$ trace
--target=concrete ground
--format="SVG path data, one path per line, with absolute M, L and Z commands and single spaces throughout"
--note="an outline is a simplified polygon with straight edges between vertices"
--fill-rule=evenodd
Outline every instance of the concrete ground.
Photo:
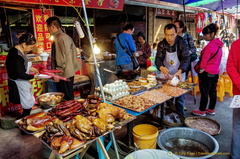
M 44 159 L 47 155 L 47 151 L 43 149 L 42 143 L 32 135 L 21 135 L 18 128 L 7 130 L 0 128 L 0 159 Z M 213 137 L 218 141 L 219 145 L 219 154 L 211 158 L 214 159 L 229 159 L 230 149 L 232 130 L 232 111 L 229 107 L 232 98 L 227 97 L 227 93 L 224 99 L 224 102 L 217 102 L 216 109 L 216 116 L 212 116 L 208 115 L 206 116 L 219 122 L 222 128 L 222 129 L 219 135 Z M 186 96 L 186 104 L 187 110 L 185 113 L 185 117 L 189 117 L 194 116 L 190 113 L 192 109 L 197 109 L 199 101 L 199 93 L 197 96 L 197 105 L 194 104 L 193 96 L 189 92 Z M 115 130 L 115 138 L 121 141 L 126 142 L 126 138 L 127 130 L 126 125 L 119 130 Z M 84 158 L 89 159 L 98 158 L 97 155 L 95 146 L 95 142 L 92 147 L 88 151 Z M 145 116 L 139 116 L 134 122 L 135 125 L 146 122 Z M 116 158 L 114 150 L 110 149 L 108 152 L 111 159 L 115 159 Z M 124 158 L 128 153 L 121 153 L 125 155 L 120 155 L 120 158 Z

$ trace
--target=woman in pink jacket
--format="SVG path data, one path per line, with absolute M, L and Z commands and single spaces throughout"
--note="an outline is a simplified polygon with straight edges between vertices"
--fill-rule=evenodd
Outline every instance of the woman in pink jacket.
M 201 95 L 199 110 L 192 110 L 193 114 L 201 116 L 205 116 L 206 112 L 212 115 L 216 114 L 215 113 L 215 107 L 217 98 L 216 89 L 220 71 L 220 66 L 222 55 L 222 51 L 223 43 L 219 38 L 215 38 L 218 28 L 216 24 L 210 24 L 204 28 L 202 32 L 206 41 L 210 41 L 204 49 L 202 50 L 200 60 L 200 71 L 198 74 L 200 91 Z M 210 100 L 208 108 L 207 107 L 208 102 L 208 98 L 209 96 Z
M 233 84 L 233 94 L 236 95 L 240 95 L 240 56 L 239 52 L 240 44 L 240 40 L 236 40 L 238 41 L 233 42 L 228 56 L 227 66 L 227 70 L 228 74 L 232 80 Z M 239 159 L 240 157 L 240 108 L 235 108 L 233 109 L 232 128 L 232 135 L 231 154 L 231 158 L 234 159 Z

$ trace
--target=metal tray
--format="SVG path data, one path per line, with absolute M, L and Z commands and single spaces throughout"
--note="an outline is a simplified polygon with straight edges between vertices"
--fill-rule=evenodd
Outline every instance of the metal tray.
M 145 92 L 147 89 L 145 86 L 144 88 L 138 91 L 134 92 L 130 92 L 131 95 L 134 95 Z
M 198 85 L 198 84 L 187 82 L 185 82 L 191 84 L 193 86 L 190 88 L 185 88 L 179 87 L 177 84 L 177 87 L 188 90 L 191 90 Z
M 41 130 L 35 131 L 30 131 L 23 128 L 21 124 L 18 123 L 23 119 L 21 118 L 22 119 L 15 120 L 16 127 L 17 125 L 19 128 L 20 129 L 26 133 L 32 135 L 36 133 L 38 133 L 45 130 L 45 128 Z
M 112 132 L 120 127 L 121 127 L 134 120 L 135 118 L 136 120 L 136 116 L 134 116 L 130 114 L 127 115 L 131 116 L 131 118 L 127 120 L 122 121 L 118 123 L 114 124 L 114 128 L 113 129 L 106 132 L 102 135 L 90 140 L 89 140 L 84 144 L 79 147 L 72 150 L 68 150 L 64 153 L 63 154 L 59 154 L 57 150 L 52 148 L 52 147 L 43 140 L 40 138 L 39 138 L 42 143 L 46 145 L 49 149 L 57 155 L 60 156 L 67 156 L 82 148 L 87 145 L 95 141 L 100 137 L 102 137 L 110 133 L 111 132 Z
M 119 107 L 133 111 L 140 113 L 144 111 L 157 104 L 157 103 L 151 106 L 144 109 L 145 110 L 138 111 L 133 109 L 127 108 L 123 106 L 113 103 L 113 105 L 115 105 Z

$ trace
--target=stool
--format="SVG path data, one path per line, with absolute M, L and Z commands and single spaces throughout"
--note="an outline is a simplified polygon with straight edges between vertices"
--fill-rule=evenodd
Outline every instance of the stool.
M 73 89 L 75 90 L 79 90 L 81 98 L 86 98 L 89 93 L 91 88 L 91 84 L 90 79 L 88 76 L 84 75 L 76 75 L 74 76 L 74 80 Z
M 194 90 L 196 93 L 200 91 L 199 85 L 198 76 L 193 76 L 193 80 L 192 82 L 192 77 L 190 75 L 188 78 L 188 82 L 192 83 L 193 81 L 193 83 L 198 84 L 194 89 Z M 193 90 L 192 92 L 192 96 L 194 94 Z
M 219 97 L 219 101 L 221 101 L 221 103 L 224 99 L 225 92 L 224 89 L 224 79 L 220 77 L 219 77 L 217 85 L 217 97 Z
M 220 77 L 224 80 L 224 91 L 230 94 L 228 95 L 231 97 L 233 97 L 232 86 L 233 86 L 232 81 L 228 75 L 227 73 L 223 73 Z

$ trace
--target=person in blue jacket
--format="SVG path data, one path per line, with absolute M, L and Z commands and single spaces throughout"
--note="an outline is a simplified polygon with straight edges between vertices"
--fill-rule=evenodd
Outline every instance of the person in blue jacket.
M 131 24 L 126 24 L 123 29 L 123 32 L 117 36 L 117 37 L 114 41 L 116 49 L 116 59 L 117 71 L 132 70 L 133 70 L 133 64 L 129 55 L 128 54 L 132 55 L 135 51 L 136 53 L 136 46 L 134 41 L 132 35 L 134 31 L 134 26 Z

